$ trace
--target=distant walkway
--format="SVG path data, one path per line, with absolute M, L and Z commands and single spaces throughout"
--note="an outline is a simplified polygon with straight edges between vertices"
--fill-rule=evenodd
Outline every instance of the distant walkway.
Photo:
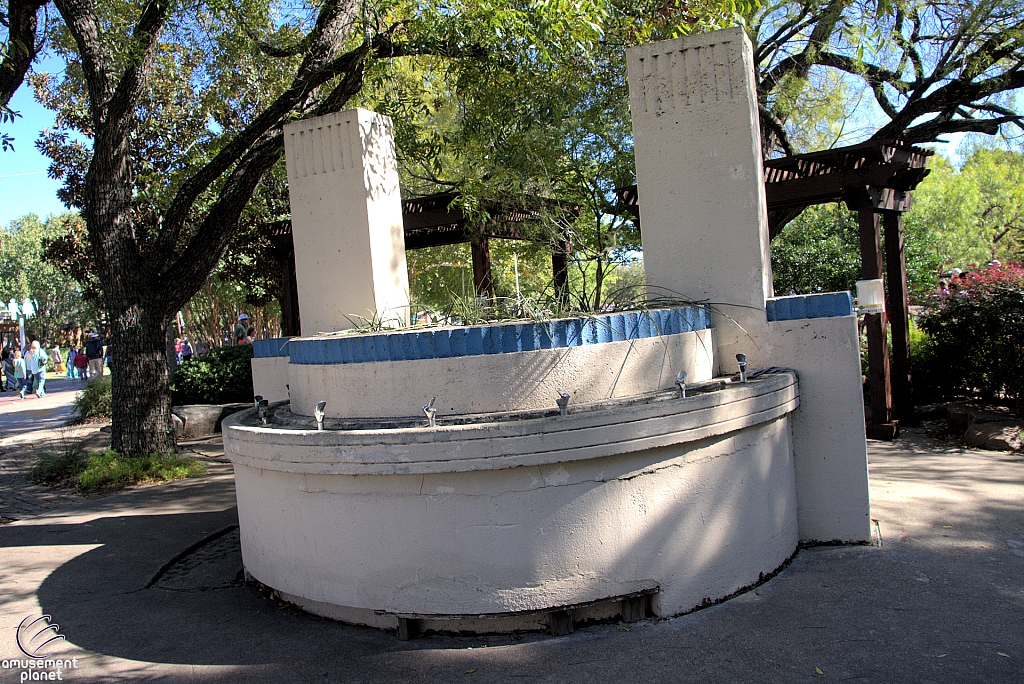
M 41 399 L 32 394 L 26 394 L 25 399 L 21 399 L 18 392 L 9 390 L 0 393 L 0 445 L 12 442 L 11 438 L 41 429 L 55 428 L 65 423 L 72 416 L 73 408 L 72 403 L 77 392 L 82 389 L 84 382 L 62 378 L 47 380 L 45 396 Z

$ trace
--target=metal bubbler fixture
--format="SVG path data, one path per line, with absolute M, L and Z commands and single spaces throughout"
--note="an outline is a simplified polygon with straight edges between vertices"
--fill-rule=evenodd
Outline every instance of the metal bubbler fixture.
M 436 397 L 431 397 L 429 403 L 423 406 L 423 412 L 427 419 L 428 427 L 436 427 L 436 409 L 433 407 Z
M 260 403 L 263 399 L 264 399 L 262 395 L 255 395 L 254 398 L 254 408 L 258 411 Z
M 567 416 L 567 409 L 570 398 L 570 394 L 565 392 L 560 392 L 559 398 L 555 401 L 559 409 L 561 416 Z
M 286 384 L 286 389 L 289 403 L 289 405 L 291 400 L 290 395 L 290 384 Z
M 675 383 L 678 389 L 680 394 L 680 398 L 686 398 L 686 379 L 687 375 L 688 375 L 686 371 L 680 371 L 675 381 Z
M 322 432 L 323 428 L 323 424 L 325 413 L 326 401 L 320 401 L 316 406 L 314 410 L 314 416 L 316 420 L 317 424 L 317 430 Z
M 268 425 L 268 411 L 269 401 L 265 399 L 259 398 L 257 405 L 257 413 L 264 427 Z
M 746 369 L 747 365 L 746 359 L 746 355 L 742 353 L 736 355 L 736 359 L 738 363 L 739 369 L 739 375 L 741 383 L 747 383 L 747 373 Z

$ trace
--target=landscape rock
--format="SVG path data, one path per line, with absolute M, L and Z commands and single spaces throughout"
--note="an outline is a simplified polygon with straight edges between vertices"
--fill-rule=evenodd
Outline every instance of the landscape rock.
M 190 439 L 215 434 L 221 432 L 221 424 L 224 419 L 231 414 L 249 407 L 247 404 L 208 405 L 197 404 L 195 405 L 176 406 L 172 408 L 172 412 L 183 424 L 181 433 L 176 432 L 176 437 Z
M 993 450 L 1018 451 L 1022 450 L 1022 432 L 1021 427 L 1017 422 L 980 422 L 970 426 L 965 433 L 965 440 L 968 445 L 973 447 Z

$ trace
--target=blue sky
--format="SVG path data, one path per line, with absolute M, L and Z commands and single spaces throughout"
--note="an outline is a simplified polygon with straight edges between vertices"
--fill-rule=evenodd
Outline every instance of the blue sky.
M 61 183 L 46 176 L 49 162 L 35 147 L 35 142 L 41 130 L 54 126 L 54 114 L 35 101 L 30 87 L 24 84 L 11 100 L 10 107 L 22 115 L 12 124 L 4 124 L 4 131 L 15 138 L 15 151 L 0 152 L 0 226 L 7 226 L 12 220 L 29 213 L 35 213 L 43 217 L 53 213 L 62 213 L 68 210 L 56 197 L 56 192 Z

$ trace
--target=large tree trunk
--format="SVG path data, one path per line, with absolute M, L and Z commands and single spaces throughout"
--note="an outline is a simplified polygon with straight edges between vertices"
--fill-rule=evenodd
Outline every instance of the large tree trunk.
M 112 326 L 110 343 L 112 347 L 112 448 L 119 453 L 131 456 L 173 452 L 176 447 L 171 412 L 171 399 L 165 345 L 168 318 L 130 305 L 111 312 Z

